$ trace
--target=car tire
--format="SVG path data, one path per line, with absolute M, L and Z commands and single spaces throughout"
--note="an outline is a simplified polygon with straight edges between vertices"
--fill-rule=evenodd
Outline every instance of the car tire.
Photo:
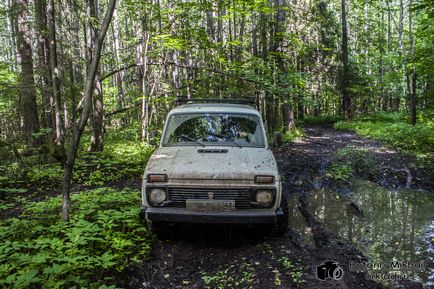
M 281 208 L 283 212 L 283 216 L 279 218 L 278 218 L 277 222 L 274 226 L 272 231 L 272 235 L 275 236 L 281 236 L 285 234 L 288 230 L 289 220 L 289 209 L 287 196 L 282 194 L 281 204 Z

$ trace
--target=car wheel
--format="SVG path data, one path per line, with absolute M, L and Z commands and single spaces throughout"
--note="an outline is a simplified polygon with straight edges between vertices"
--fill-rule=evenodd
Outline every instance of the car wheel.
M 289 223 L 289 211 L 288 200 L 286 196 L 282 194 L 281 204 L 281 208 L 283 212 L 283 217 L 279 218 L 277 222 L 274 226 L 272 231 L 272 235 L 275 236 L 281 236 L 285 234 L 287 232 Z

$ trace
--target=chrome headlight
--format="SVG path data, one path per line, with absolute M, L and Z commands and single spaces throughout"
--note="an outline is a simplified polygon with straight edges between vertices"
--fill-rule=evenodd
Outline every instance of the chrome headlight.
M 272 191 L 268 190 L 258 190 L 256 194 L 256 202 L 262 205 L 266 205 L 270 204 L 273 200 L 273 195 Z
M 162 203 L 166 200 L 167 195 L 165 190 L 161 188 L 153 188 L 149 193 L 149 199 L 152 204 L 157 205 L 161 204 Z

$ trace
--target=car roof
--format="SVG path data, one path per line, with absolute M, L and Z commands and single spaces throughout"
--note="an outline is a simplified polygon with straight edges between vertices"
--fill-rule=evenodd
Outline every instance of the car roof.
M 230 113 L 251 114 L 260 115 L 258 111 L 254 108 L 252 106 L 240 104 L 220 103 L 194 103 L 192 104 L 187 104 L 179 106 L 171 110 L 168 114 L 187 113 L 204 113 L 202 112 L 211 113 Z

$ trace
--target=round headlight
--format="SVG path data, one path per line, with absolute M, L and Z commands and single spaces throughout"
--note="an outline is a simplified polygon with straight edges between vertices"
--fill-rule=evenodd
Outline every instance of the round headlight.
M 256 194 L 256 202 L 261 204 L 266 205 L 272 202 L 273 198 L 273 195 L 271 191 L 267 190 L 259 190 Z
M 154 204 L 160 204 L 166 200 L 166 191 L 160 188 L 155 188 L 150 191 L 149 196 L 150 201 Z

